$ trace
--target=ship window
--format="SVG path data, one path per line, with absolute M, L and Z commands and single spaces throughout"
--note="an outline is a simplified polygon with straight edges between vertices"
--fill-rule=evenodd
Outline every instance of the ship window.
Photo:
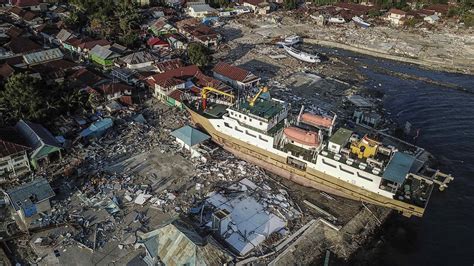
M 250 131 L 246 130 L 246 134 L 252 137 L 256 138 L 256 136 L 248 132 Z
M 263 141 L 268 142 L 268 140 L 264 138 L 260 135 L 259 134 L 259 139 Z
M 261 123 L 260 121 L 260 125 L 263 125 L 262 121 Z
M 231 128 L 231 126 L 226 122 L 224 122 L 224 126 L 229 127 L 227 128 Z
M 351 171 L 345 169 L 340 166 L 339 165 L 340 170 L 344 172 L 348 173 L 352 175 L 356 174 L 355 173 Z
M 323 159 L 322 162 L 325 164 L 334 168 L 336 168 L 338 167 L 334 165 L 327 162 L 325 162 L 327 161 Z
M 248 117 L 244 116 L 244 120 L 247 120 L 247 118 Z
M 357 173 L 358 177 L 359 177 L 368 181 L 373 182 L 373 180 L 367 177 L 363 176 L 359 173 Z
M 242 129 L 241 131 L 236 125 L 235 130 L 242 133 L 243 133 Z
M 252 120 L 252 118 L 249 118 L 250 123 Z

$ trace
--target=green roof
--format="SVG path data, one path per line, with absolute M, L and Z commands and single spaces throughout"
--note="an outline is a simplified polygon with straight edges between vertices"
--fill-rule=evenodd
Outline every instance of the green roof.
M 341 146 L 345 144 L 351 136 L 353 132 L 350 130 L 343 128 L 339 128 L 336 132 L 330 139 L 329 141 L 333 143 L 335 143 L 341 145 Z
M 171 131 L 171 135 L 179 139 L 184 142 L 184 143 L 190 147 L 191 147 L 204 141 L 210 138 L 210 136 L 201 132 L 201 131 L 187 125 L 172 132 Z
M 253 114 L 253 115 L 267 119 L 267 120 L 272 118 L 278 114 L 283 110 L 283 106 L 282 103 L 270 100 L 257 100 L 254 105 L 255 106 L 250 106 L 250 105 L 247 101 L 241 102 L 239 106 L 239 110 L 248 113 Z
M 384 172 L 383 177 L 384 179 L 400 184 L 402 184 L 410 170 L 416 158 L 406 153 L 400 152 L 396 152 L 391 159 L 386 168 Z

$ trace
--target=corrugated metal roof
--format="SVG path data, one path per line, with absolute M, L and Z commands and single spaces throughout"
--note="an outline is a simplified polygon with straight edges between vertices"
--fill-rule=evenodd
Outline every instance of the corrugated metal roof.
M 119 56 L 119 54 L 115 53 L 111 50 L 108 48 L 99 45 L 95 45 L 90 52 L 92 54 L 102 59 L 106 59 Z
M 124 62 L 128 64 L 138 64 L 142 63 L 151 62 L 155 61 L 159 59 L 159 57 L 149 52 L 145 51 L 138 51 L 140 52 L 135 52 L 126 56 L 121 59 Z
M 40 178 L 28 183 L 18 187 L 12 189 L 7 191 L 8 196 L 10 197 L 11 203 L 15 210 L 25 209 L 29 208 L 37 203 L 45 200 L 55 196 L 54 192 L 46 179 Z
M 155 259 L 159 258 L 165 265 L 223 265 L 233 260 L 230 256 L 219 249 L 211 238 L 205 239 L 200 236 L 193 230 L 191 226 L 179 221 L 176 221 L 171 224 L 167 225 L 148 234 L 150 236 L 144 240 L 145 247 L 150 255 Z
M 416 158 L 408 154 L 401 152 L 396 152 L 391 159 L 388 164 L 383 174 L 383 178 L 390 181 L 394 182 L 398 184 L 402 184 L 410 170 L 410 169 L 414 162 Z
M 172 132 L 171 131 L 171 135 L 179 139 L 185 143 L 186 145 L 190 146 L 190 147 L 200 143 L 210 138 L 210 136 L 201 132 L 201 131 L 187 125 Z
M 59 48 L 52 48 L 54 49 L 45 50 L 37 52 L 26 54 L 23 57 L 24 60 L 26 64 L 30 65 L 39 64 L 44 62 L 62 59 L 64 55 L 63 54 Z

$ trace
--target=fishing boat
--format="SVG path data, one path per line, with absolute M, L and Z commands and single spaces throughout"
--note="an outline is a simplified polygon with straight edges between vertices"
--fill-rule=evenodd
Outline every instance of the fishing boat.
M 183 101 L 195 125 L 208 133 L 213 141 L 232 153 L 269 171 L 302 185 L 316 188 L 332 194 L 341 196 L 394 209 L 407 216 L 422 216 L 427 205 L 435 185 L 439 185 L 440 190 L 444 189 L 453 178 L 436 170 L 427 167 L 428 156 L 423 149 L 381 133 L 373 134 L 372 130 L 361 131 L 355 128 L 349 129 L 337 126 L 336 116 L 330 117 L 323 115 L 305 112 L 303 105 L 297 117 L 290 115 L 290 105 L 286 102 L 271 97 L 269 90 L 265 86 L 253 97 L 242 97 L 238 99 L 227 93 L 210 88 L 204 88 L 201 92 L 201 101 L 194 95 Z M 222 100 L 229 99 L 230 105 L 207 102 L 207 93 L 213 93 Z
M 358 25 L 364 28 L 367 28 L 371 26 L 372 25 L 368 23 L 363 20 L 358 16 L 353 17 L 352 19 L 356 25 Z
M 284 45 L 283 47 L 287 53 L 296 58 L 303 61 L 310 63 L 317 63 L 321 62 L 319 56 L 310 54 L 296 49 L 292 47 Z
M 303 42 L 303 40 L 300 36 L 294 35 L 286 37 L 283 41 L 277 42 L 277 45 L 281 46 L 279 47 L 288 46 L 292 46 Z

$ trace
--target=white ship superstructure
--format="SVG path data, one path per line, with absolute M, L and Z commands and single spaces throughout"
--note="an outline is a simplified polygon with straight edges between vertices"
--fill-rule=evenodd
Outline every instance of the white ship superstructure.
M 328 186 L 334 194 L 350 194 L 350 198 L 358 199 L 397 209 L 408 215 L 414 214 L 421 216 L 431 193 L 435 183 L 444 188 L 452 178 L 437 171 L 430 177 L 420 174 L 420 170 L 425 169 L 426 158 L 421 158 L 425 151 L 407 143 L 403 148 L 392 145 L 394 138 L 367 133 L 361 134 L 345 128 L 335 130 L 336 118 L 303 112 L 303 107 L 296 119 L 290 119 L 288 115 L 290 107 L 286 102 L 271 98 L 265 87 L 264 93 L 259 92 L 256 97 L 250 100 L 240 99 L 231 106 L 214 105 L 200 111 L 203 115 L 192 112 L 193 120 L 211 134 L 216 142 L 235 151 L 243 152 L 246 158 L 274 172 L 303 184 L 319 184 L 323 187 Z

